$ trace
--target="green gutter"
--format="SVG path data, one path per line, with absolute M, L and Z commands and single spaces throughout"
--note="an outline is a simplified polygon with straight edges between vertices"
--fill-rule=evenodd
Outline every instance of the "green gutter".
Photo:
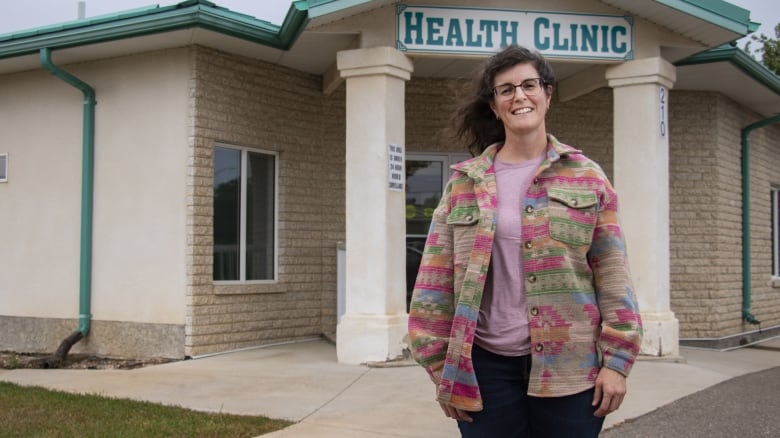
M 752 293 L 751 274 L 751 236 L 750 229 L 751 221 L 750 210 L 751 206 L 750 195 L 749 135 L 754 130 L 775 123 L 780 123 L 780 114 L 754 123 L 742 129 L 741 136 L 742 170 L 742 263 L 743 293 L 742 320 L 750 324 L 761 324 L 751 313 L 751 297 Z
M 82 129 L 83 133 L 82 144 L 82 174 L 81 197 L 80 264 L 79 313 L 79 326 L 78 331 L 82 336 L 86 336 L 90 329 L 92 250 L 93 187 L 94 173 L 94 131 L 95 109 L 96 102 L 94 89 L 84 82 L 53 64 L 51 58 L 51 50 L 43 47 L 40 51 L 40 58 L 43 68 L 74 87 L 82 91 L 84 98 L 83 120 Z
M 0 59 L 37 53 L 43 47 L 53 50 L 111 41 L 191 28 L 202 28 L 248 41 L 283 50 L 288 50 L 309 23 L 307 2 L 297 2 L 292 5 L 281 28 L 268 22 L 222 8 L 204 0 L 190 0 L 176 5 L 165 7 L 142 8 L 117 14 L 82 20 L 15 33 L 0 35 Z

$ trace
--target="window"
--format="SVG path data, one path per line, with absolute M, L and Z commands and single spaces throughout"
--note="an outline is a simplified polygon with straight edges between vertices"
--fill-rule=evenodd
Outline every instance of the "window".
M 8 158 L 8 154 L 6 153 L 0 153 L 0 182 L 7 182 L 7 176 Z
M 213 264 L 213 281 L 252 281 L 275 280 L 277 271 L 276 216 L 277 207 L 276 192 L 277 159 L 274 153 L 265 152 L 221 145 L 214 148 L 214 179 L 213 186 L 214 204 L 213 233 L 214 237 Z
M 772 248 L 772 277 L 780 277 L 780 187 L 772 187 L 771 192 L 771 214 Z

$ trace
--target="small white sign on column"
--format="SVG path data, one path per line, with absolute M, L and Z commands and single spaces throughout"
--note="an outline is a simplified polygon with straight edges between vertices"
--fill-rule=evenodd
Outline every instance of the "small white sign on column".
M 403 147 L 398 145 L 390 144 L 388 146 L 388 188 L 392 191 L 404 191 L 404 160 Z

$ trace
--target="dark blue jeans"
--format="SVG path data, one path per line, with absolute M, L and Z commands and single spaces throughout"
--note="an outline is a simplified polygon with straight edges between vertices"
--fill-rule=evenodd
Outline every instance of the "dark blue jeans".
M 594 393 L 593 389 L 569 396 L 548 398 L 532 397 L 527 395 L 529 375 L 531 364 L 530 355 L 515 357 L 501 356 L 485 350 L 475 345 L 472 351 L 473 364 L 483 401 L 483 411 L 470 414 L 473 419 L 473 423 L 457 422 L 463 438 L 582 438 L 598 437 L 605 418 L 593 416 L 596 407 L 591 406 Z

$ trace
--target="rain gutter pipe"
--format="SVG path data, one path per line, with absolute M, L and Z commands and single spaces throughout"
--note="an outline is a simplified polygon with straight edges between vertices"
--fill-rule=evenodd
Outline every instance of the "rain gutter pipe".
M 751 223 L 750 208 L 750 176 L 749 153 L 750 146 L 749 139 L 749 135 L 754 130 L 772 124 L 780 122 L 780 115 L 774 116 L 751 124 L 742 129 L 741 134 L 742 188 L 742 270 L 743 284 L 742 293 L 743 297 L 742 316 L 743 321 L 755 325 L 761 324 L 751 312 L 751 295 L 752 291 L 751 278 L 751 251 L 750 242 L 751 238 L 750 227 Z
M 82 153 L 81 215 L 80 240 L 80 272 L 79 303 L 79 324 L 78 329 L 60 346 L 60 350 L 69 339 L 76 338 L 66 347 L 65 356 L 73 344 L 88 334 L 91 323 L 91 284 L 92 262 L 93 198 L 94 164 L 94 135 L 95 107 L 96 103 L 94 88 L 69 73 L 54 65 L 51 59 L 51 50 L 43 47 L 40 51 L 40 60 L 43 68 L 64 81 L 81 91 L 84 95 Z

